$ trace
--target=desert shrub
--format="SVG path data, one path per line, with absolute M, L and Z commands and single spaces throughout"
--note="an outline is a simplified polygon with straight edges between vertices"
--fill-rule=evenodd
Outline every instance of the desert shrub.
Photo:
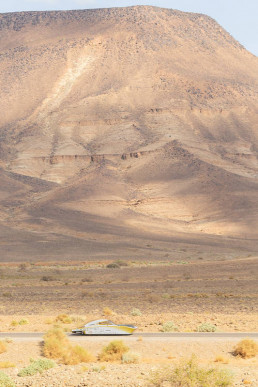
M 0 371 L 0 387 L 15 387 L 15 383 L 11 380 L 9 376 L 8 376 L 4 373 Z
M 46 282 L 50 281 L 54 281 L 55 279 L 51 276 L 42 276 L 41 280 Z
M 12 293 L 10 292 L 4 292 L 3 295 L 3 297 L 10 298 L 12 297 Z
M 133 310 L 132 308 L 131 315 L 134 316 L 141 316 L 142 314 L 142 313 L 139 309 L 135 308 Z
M 197 332 L 215 332 L 217 329 L 218 328 L 214 325 L 209 323 L 204 323 L 197 327 Z
M 22 319 L 17 323 L 20 325 L 25 325 L 29 323 L 27 319 Z
M 49 331 L 48 331 L 44 337 L 43 352 L 44 356 L 48 358 L 55 359 L 61 358 L 63 354 L 65 349 L 69 346 L 69 341 L 62 329 L 58 328 L 54 328 Z
M 187 387 L 223 387 L 232 386 L 232 380 L 233 378 L 231 374 L 228 370 L 224 370 L 212 368 L 203 368 L 199 367 L 196 357 L 192 356 L 190 360 L 183 362 L 178 366 L 173 369 L 169 368 L 165 368 L 158 370 L 152 374 L 150 382 L 157 387 L 161 386 L 165 383 L 172 387 L 180 387 L 178 386 Z
M 39 373 L 43 373 L 44 371 L 49 369 L 55 367 L 56 363 L 49 359 L 44 359 L 34 360 L 32 359 L 30 365 L 20 370 L 20 371 L 18 374 L 18 376 L 23 377 L 28 376 L 32 376 Z
M 115 340 L 111 342 L 105 347 L 104 347 L 99 355 L 99 360 L 102 361 L 113 361 L 122 360 L 122 355 L 127 352 L 128 352 L 129 348 L 120 340 Z
M 73 321 L 71 317 L 66 314 L 61 314 L 57 316 L 55 320 L 56 322 L 60 322 L 64 324 L 71 324 Z
M 164 323 L 161 329 L 162 332 L 173 332 L 178 331 L 178 327 L 171 321 L 167 321 L 169 322 Z
M 93 356 L 85 349 L 78 345 L 74 346 L 70 345 L 71 346 L 67 347 L 62 356 L 61 361 L 63 364 L 68 365 L 75 365 L 83 362 L 84 363 L 89 362 L 93 360 Z
M 147 295 L 146 299 L 151 303 L 157 303 L 160 299 L 158 295 L 154 294 L 151 294 Z
M 125 352 L 122 356 L 122 363 L 129 364 L 135 363 L 139 363 L 140 359 L 140 355 L 139 354 L 134 352 L 128 351 L 129 352 Z
M 80 281 L 85 282 L 89 282 L 87 283 L 92 282 L 93 282 L 93 279 L 88 277 L 84 278 Z
M 120 265 L 116 263 L 111 263 L 107 265 L 106 264 L 106 268 L 113 269 L 118 269 L 116 268 L 120 269 Z
M 0 354 L 6 352 L 7 351 L 7 347 L 5 343 L 2 341 L 0 341 Z
M 10 368 L 15 367 L 15 364 L 8 361 L 2 361 L 4 362 L 0 362 L 0 369 Z
M 255 357 L 258 353 L 258 344 L 253 340 L 246 338 L 248 339 L 244 339 L 238 343 L 234 349 L 233 355 L 234 354 L 235 356 L 239 356 L 243 358 L 248 358 Z
M 54 328 L 48 332 L 44 337 L 43 352 L 44 356 L 51 359 L 59 359 L 61 363 L 69 365 L 73 365 L 78 364 L 82 362 L 88 362 L 94 359 L 93 358 L 92 355 L 83 348 L 77 345 L 73 346 L 69 341 L 63 330 L 59 328 Z
M 13 327 L 18 325 L 20 323 L 18 321 L 14 320 L 12 320 L 10 325 L 13 326 Z
M 29 265 L 30 264 L 25 263 L 21 263 L 19 266 L 19 270 L 22 271 L 26 271 L 28 269 Z

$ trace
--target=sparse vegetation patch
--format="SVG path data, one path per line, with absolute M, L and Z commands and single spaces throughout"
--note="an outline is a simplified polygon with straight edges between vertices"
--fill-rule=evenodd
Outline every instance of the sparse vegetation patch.
M 223 387 L 232 386 L 233 381 L 232 374 L 227 370 L 221 370 L 213 368 L 201 368 L 198 364 L 196 357 L 192 356 L 190 360 L 183 362 L 178 366 L 173 369 L 169 367 L 160 369 L 153 373 L 150 381 L 155 387 L 160 387 L 166 384 L 166 386 L 177 387 Z

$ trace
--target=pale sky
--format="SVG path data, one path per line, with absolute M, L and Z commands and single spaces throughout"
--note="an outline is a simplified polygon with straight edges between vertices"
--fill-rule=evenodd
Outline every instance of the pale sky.
M 43 0 L 0 0 L 0 13 L 9 12 L 27 11 L 58 10 L 98 8 L 121 7 L 135 5 L 151 5 L 168 8 L 176 9 L 184 11 L 195 12 L 207 14 L 215 19 L 235 38 L 250 51 L 258 57 L 258 0 L 150 0 L 146 1 L 130 0 Z

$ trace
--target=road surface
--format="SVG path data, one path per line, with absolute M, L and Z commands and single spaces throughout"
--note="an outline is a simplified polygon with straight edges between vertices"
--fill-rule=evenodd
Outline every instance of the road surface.
M 140 338 L 138 337 L 146 338 L 149 340 L 166 340 L 170 339 L 183 341 L 208 340 L 224 341 L 239 340 L 243 338 L 247 338 L 258 339 L 258 332 L 233 332 L 235 333 L 221 332 L 208 333 L 194 332 L 186 333 L 182 332 L 170 333 L 149 333 L 146 332 L 142 333 L 135 333 L 129 336 L 120 336 L 118 337 L 128 340 L 136 340 Z M 4 332 L 0 332 L 0 339 L 9 338 L 16 341 L 40 341 L 43 339 L 44 333 L 29 332 L 17 333 Z M 73 335 L 68 332 L 67 336 L 74 341 L 88 340 L 87 339 L 96 341 L 107 340 L 107 339 L 117 337 L 117 335 L 95 336 L 91 336 Z

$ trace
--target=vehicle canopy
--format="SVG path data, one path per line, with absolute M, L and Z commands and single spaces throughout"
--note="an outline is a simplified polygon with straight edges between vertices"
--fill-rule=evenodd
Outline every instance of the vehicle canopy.
M 116 324 L 109 320 L 105 319 L 98 319 L 100 320 L 95 320 L 90 322 L 86 324 L 85 323 L 85 328 L 87 325 L 87 327 L 91 326 L 100 325 L 116 325 Z

